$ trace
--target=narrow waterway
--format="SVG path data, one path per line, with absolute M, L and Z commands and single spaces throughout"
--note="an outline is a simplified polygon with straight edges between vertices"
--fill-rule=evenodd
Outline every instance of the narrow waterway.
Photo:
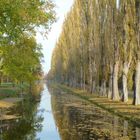
M 42 124 L 42 129 L 41 131 L 37 133 L 37 138 L 41 140 L 60 140 L 60 139 L 57 126 L 55 125 L 55 121 L 53 116 L 51 102 L 51 96 L 49 92 L 47 87 L 45 86 L 43 91 L 42 93 L 40 105 L 39 104 L 38 111 L 42 110 L 41 111 L 41 112 L 42 113 L 38 112 L 39 117 L 40 115 L 44 118 L 41 124 Z
M 20 115 L 20 119 L 18 119 L 11 121 L 7 121 L 1 122 L 0 128 L 1 130 L 1 135 L 0 140 L 99 140 L 97 139 L 104 140 L 140 140 L 140 129 L 127 121 L 120 118 L 114 115 L 113 115 L 106 111 L 80 98 L 65 92 L 60 89 L 55 89 L 45 85 L 41 93 L 41 97 L 39 102 L 32 101 L 27 99 L 23 102 L 19 104 L 16 108 L 11 111 Z
M 26 100 L 22 102 L 15 108 L 9 113 L 18 114 L 20 117 L 21 118 L 10 121 L 5 121 L 1 122 L 0 127 L 1 131 L 0 136 L 0 140 L 60 140 L 60 138 L 57 126 L 56 127 L 55 121 L 53 115 L 51 103 L 51 96 L 46 85 L 44 85 L 44 87 L 42 91 L 41 92 L 41 98 L 39 102 L 33 101 L 27 98 Z

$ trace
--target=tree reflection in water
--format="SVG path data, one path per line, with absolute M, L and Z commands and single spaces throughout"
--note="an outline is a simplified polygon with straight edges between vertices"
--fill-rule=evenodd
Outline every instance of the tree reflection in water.
M 110 140 L 114 139 L 123 140 L 129 140 L 133 139 L 140 140 L 140 128 L 136 127 L 125 120 L 120 119 L 120 118 L 111 114 L 106 111 L 101 109 L 95 105 L 91 104 L 86 101 L 74 96 L 75 95 L 68 94 L 57 89 L 53 89 L 50 87 L 49 89 L 51 94 L 51 98 L 53 113 L 61 138 L 61 140 L 86 140 L 103 139 Z M 37 140 L 37 135 L 36 137 L 37 132 L 41 131 L 42 133 L 42 125 L 46 124 L 42 124 L 43 118 L 41 117 L 44 110 L 38 110 L 39 103 L 35 102 L 36 101 L 29 99 L 31 98 L 25 98 L 27 99 L 23 102 L 19 103 L 19 105 L 15 108 L 13 108 L 12 113 L 16 113 L 20 115 L 22 117 L 18 120 L 16 120 L 12 122 L 4 122 L 8 124 L 7 130 L 5 129 L 4 128 L 1 137 L 2 140 Z M 49 133 L 47 133 L 49 136 L 50 131 L 49 127 L 44 127 L 46 128 L 44 133 L 46 134 L 46 129 L 47 129 Z M 56 138 L 53 134 L 54 140 Z M 45 119 L 49 120 L 49 118 Z M 47 137 L 42 137 L 45 138 Z
M 123 120 L 118 117 L 111 114 L 106 111 L 103 110 L 96 106 L 76 97 L 73 95 L 68 94 L 57 89 L 57 90 L 49 88 L 52 96 L 52 104 L 53 112 L 59 131 L 62 140 L 83 140 L 104 139 L 121 139 L 126 140 L 133 139 L 140 140 L 140 136 L 139 135 L 140 129 L 127 122 L 126 120 Z
M 36 132 L 41 131 L 42 126 L 41 123 L 43 121 L 43 117 L 42 119 L 41 115 L 42 114 L 38 115 L 38 111 L 37 108 L 39 104 L 39 103 L 36 102 L 35 99 L 31 98 L 32 97 L 28 97 L 22 102 L 21 102 L 15 107 L 11 109 L 10 113 L 14 114 L 18 114 L 20 117 L 20 119 L 18 119 L 11 121 L 7 122 L 3 122 L 2 125 L 5 123 L 9 126 L 5 128 L 3 128 L 1 138 L 2 136 L 2 140 L 36 140 Z M 39 96 L 38 98 L 40 98 Z

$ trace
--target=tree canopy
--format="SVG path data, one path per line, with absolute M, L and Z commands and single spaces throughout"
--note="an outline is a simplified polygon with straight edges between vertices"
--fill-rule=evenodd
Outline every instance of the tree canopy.
M 140 62 L 139 52 L 140 42 L 140 0 L 119 0 L 119 4 L 117 0 L 83 0 L 76 0 L 74 5 L 71 10 L 66 17 L 62 32 L 60 37 L 56 45 L 56 49 L 54 51 L 52 59 L 52 68 L 49 74 L 50 79 L 64 83 L 73 86 L 88 90 L 92 93 L 97 92 L 101 96 L 106 96 L 113 100 L 121 100 L 127 103 L 128 99 L 128 92 L 134 90 L 133 99 L 133 104 L 140 104 Z
M 49 0 L 1 0 L 0 5 L 0 63 L 1 61 L 0 67 L 1 79 L 3 74 L 15 81 L 29 81 L 35 79 L 36 75 L 37 75 L 42 72 L 41 67 L 41 60 L 43 56 L 41 52 L 41 45 L 37 44 L 36 40 L 35 39 L 36 32 L 41 28 L 45 34 L 48 33 L 48 29 L 49 31 L 51 25 L 55 20 L 54 4 Z

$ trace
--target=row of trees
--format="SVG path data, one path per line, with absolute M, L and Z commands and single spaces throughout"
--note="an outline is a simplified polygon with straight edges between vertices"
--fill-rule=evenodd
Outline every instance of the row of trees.
M 36 32 L 41 28 L 41 30 L 45 30 L 46 31 L 42 33 L 47 33 L 48 29 L 49 29 L 51 24 L 54 20 L 55 16 L 53 9 L 54 6 L 52 2 L 48 0 L 1 0 L 0 5 L 0 81 L 2 81 L 3 77 L 7 77 L 13 82 L 31 82 L 39 78 L 42 72 L 41 67 L 41 61 L 43 54 L 42 56 L 41 49 L 41 45 L 37 44 L 36 40 L 35 39 Z
M 48 78 L 73 86 L 88 90 L 92 93 L 97 92 L 102 96 L 106 96 L 113 100 L 118 100 L 122 99 L 122 101 L 127 102 L 128 100 L 128 91 L 134 91 L 133 98 L 133 104 L 140 104 L 140 1 L 138 0 L 83 0 L 76 0 L 74 5 L 71 10 L 66 19 L 63 26 L 63 30 L 54 50 L 52 58 L 52 65 L 51 70 L 48 75 Z

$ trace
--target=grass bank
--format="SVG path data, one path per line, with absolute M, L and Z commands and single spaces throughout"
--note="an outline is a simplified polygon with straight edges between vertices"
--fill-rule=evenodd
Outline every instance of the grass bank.
M 18 97 L 20 92 L 20 87 L 18 85 L 14 85 L 14 87 L 12 83 L 2 83 L 0 86 L 0 99 L 11 97 Z
M 111 113 L 120 117 L 131 122 L 137 126 L 140 127 L 140 106 L 135 106 L 130 103 L 131 102 L 125 103 L 124 103 L 120 101 L 114 101 L 110 100 L 105 97 L 99 97 L 99 96 L 95 94 L 91 94 L 85 91 L 73 88 L 63 85 L 58 84 L 54 84 L 53 86 L 52 84 L 53 88 L 57 88 L 58 90 L 62 90 L 64 92 L 68 94 L 70 94 L 80 97 L 82 99 L 86 100 L 92 104 L 93 104 L 105 110 L 110 112 Z

